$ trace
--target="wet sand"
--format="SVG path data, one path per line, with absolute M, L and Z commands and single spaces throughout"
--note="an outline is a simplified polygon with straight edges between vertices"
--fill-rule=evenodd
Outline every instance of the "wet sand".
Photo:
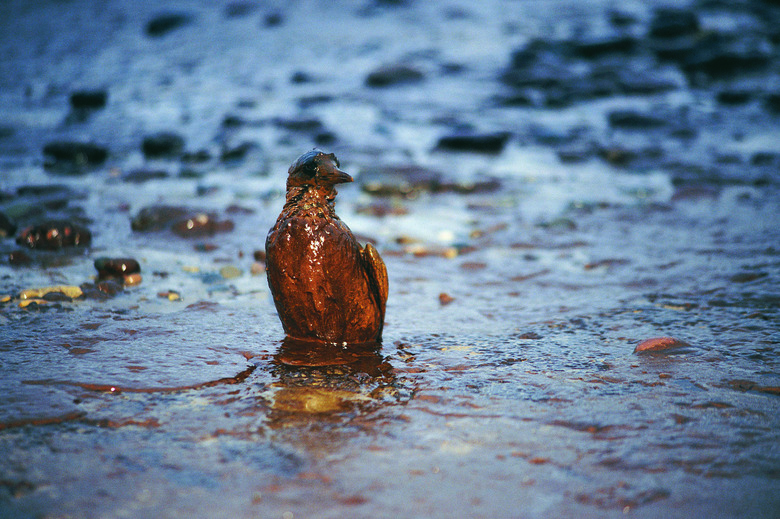
M 162 7 L 77 0 L 66 2 L 3 2 L 0 13 L 0 517 L 776 517 L 780 506 L 778 327 L 780 114 L 780 9 L 771 1 L 696 1 L 668 11 L 662 2 L 352 2 L 178 2 Z M 287 166 L 302 152 L 316 146 L 335 153 L 356 183 L 340 186 L 335 210 L 361 239 L 373 241 L 388 267 L 390 286 L 383 345 L 378 349 L 305 351 L 285 343 L 263 270 L 265 236 L 282 207 Z

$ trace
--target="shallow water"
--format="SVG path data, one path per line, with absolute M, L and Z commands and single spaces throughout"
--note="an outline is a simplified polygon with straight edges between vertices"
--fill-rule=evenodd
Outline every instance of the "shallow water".
M 28 252 L 32 262 L 19 266 L 8 257 L 21 249 L 11 238 L 1 240 L 0 337 L 0 516 L 17 517 L 433 517 L 776 516 L 780 506 L 778 327 L 780 118 L 770 105 L 778 76 L 776 8 L 765 2 L 693 4 L 702 32 L 755 35 L 770 57 L 763 66 L 709 77 L 656 58 L 645 46 L 656 3 L 566 2 L 377 2 L 247 4 L 177 2 L 166 11 L 186 14 L 182 25 L 156 37 L 144 31 L 159 9 L 87 0 L 67 2 L 5 2 L 0 8 L 0 210 L 22 228 L 48 217 L 80 221 L 92 231 L 92 247 Z M 315 144 L 335 153 L 357 183 L 340 188 L 336 209 L 357 235 L 374 240 L 389 270 L 390 289 L 383 345 L 376 351 L 344 352 L 340 365 L 303 367 L 300 353 L 286 347 L 264 275 L 250 269 L 281 206 L 287 166 Z M 587 73 L 563 107 L 505 101 L 519 92 L 501 79 L 514 51 L 532 39 L 578 41 L 623 31 L 636 37 L 640 50 L 612 57 L 624 69 L 651 70 L 674 86 L 643 94 L 603 93 Z M 21 306 L 22 289 L 92 282 L 95 258 L 137 258 L 144 281 L 111 296 Z M 233 231 L 184 239 L 169 230 L 134 232 L 129 223 L 145 207 L 164 204 L 204 211 L 234 223 Z M 106 162 L 76 173 L 44 167 L 43 147 L 57 140 L 93 142 L 109 149 Z M 461 130 L 509 137 L 497 154 L 437 150 L 438 138 Z M 162 130 L 179 134 L 188 153 L 204 150 L 203 159 L 144 156 L 141 140 Z M 409 165 L 440 173 L 454 187 L 439 193 L 431 182 L 411 189 L 376 172 Z M 376 89 L 365 84 L 368 73 L 393 62 L 411 66 L 423 79 Z M 106 107 L 81 111 L 68 105 L 72 91 L 105 89 Z M 690 345 L 677 350 L 635 355 L 637 343 L 670 335 Z M 621 123 L 609 115 L 626 108 L 661 121 Z M 388 197 L 371 194 L 376 181 L 406 193 Z M 20 187 L 64 185 L 53 193 L 29 194 Z M 590 59 L 565 60 L 567 70 L 588 71 Z M 141 170 L 165 177 L 136 182 L 126 175 Z M 224 153 L 251 142 L 246 155 Z

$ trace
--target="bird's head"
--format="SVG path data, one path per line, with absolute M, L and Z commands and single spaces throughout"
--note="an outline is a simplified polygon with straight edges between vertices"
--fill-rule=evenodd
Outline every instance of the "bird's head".
M 300 156 L 290 167 L 288 173 L 287 187 L 321 187 L 332 189 L 335 184 L 352 182 L 354 178 L 339 169 L 339 161 L 333 153 L 327 154 L 320 150 L 314 149 Z

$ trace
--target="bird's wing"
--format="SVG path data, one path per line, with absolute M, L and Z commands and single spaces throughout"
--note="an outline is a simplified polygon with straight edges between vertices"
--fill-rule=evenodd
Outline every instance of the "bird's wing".
M 388 278 L 386 267 L 383 261 L 375 247 L 368 242 L 361 252 L 362 254 L 372 289 L 377 298 L 377 302 L 379 306 L 381 318 L 384 320 L 385 310 L 389 287 Z

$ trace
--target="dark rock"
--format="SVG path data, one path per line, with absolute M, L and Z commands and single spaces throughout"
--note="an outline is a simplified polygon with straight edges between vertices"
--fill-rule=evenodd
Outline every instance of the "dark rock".
M 123 182 L 141 183 L 156 179 L 163 179 L 169 176 L 168 172 L 161 170 L 153 170 L 141 169 L 132 171 L 124 175 L 122 178 Z
M 366 85 L 370 87 L 379 88 L 402 84 L 415 83 L 424 80 L 424 74 L 420 71 L 412 66 L 400 64 L 381 66 L 367 75 L 366 80 Z
M 188 14 L 182 13 L 164 13 L 157 16 L 148 22 L 146 26 L 146 34 L 152 37 L 161 37 L 166 35 L 173 31 L 191 23 L 192 19 Z
M 91 242 L 91 234 L 89 230 L 84 227 L 69 221 L 57 220 L 53 220 L 44 223 L 26 228 L 19 235 L 15 241 L 20 245 L 24 245 L 30 248 L 49 250 L 57 250 L 64 247 L 89 246 Z
M 693 35 L 700 30 L 699 19 L 695 12 L 690 10 L 673 8 L 657 8 L 655 12 L 649 28 L 649 36 L 656 38 L 675 38 Z
M 769 111 L 776 114 L 780 113 L 780 93 L 768 94 L 765 100 L 765 105 Z
M 13 266 L 22 266 L 30 264 L 32 262 L 32 258 L 23 250 L 18 250 L 10 252 L 8 257 L 9 263 Z
M 83 173 L 88 169 L 102 165 L 108 159 L 108 151 L 105 147 L 90 143 L 70 141 L 55 141 L 44 146 L 43 152 L 44 156 L 44 166 L 49 170 L 64 173 Z
M 620 68 L 614 71 L 614 79 L 616 92 L 628 95 L 649 95 L 673 90 L 684 86 L 684 82 L 673 70 L 653 69 L 646 69 Z
M 596 152 L 599 157 L 615 167 L 637 167 L 643 165 L 650 165 L 656 162 L 663 157 L 663 150 L 658 146 L 651 145 L 648 147 L 635 149 L 623 146 L 619 144 L 596 144 Z
M 677 82 L 665 71 L 653 66 L 641 52 L 641 44 L 631 36 L 618 34 L 600 38 L 586 38 L 564 41 L 553 41 L 537 38 L 513 52 L 509 66 L 502 73 L 502 81 L 514 89 L 515 104 L 546 107 L 564 107 L 576 102 L 624 94 L 652 94 L 678 87 Z
M 615 27 L 624 28 L 635 24 L 637 21 L 635 17 L 629 13 L 621 11 L 615 9 L 611 9 L 608 13 L 608 18 L 611 25 Z
M 649 129 L 661 127 L 666 124 L 665 120 L 659 117 L 653 115 L 640 113 L 630 109 L 628 110 L 614 110 L 608 114 L 608 121 L 610 126 L 614 128 L 627 129 Z
M 4 213 L 0 212 L 0 238 L 6 238 L 14 235 L 17 229 L 17 227 Z
M 574 56 L 586 59 L 593 59 L 616 54 L 631 54 L 637 51 L 639 47 L 639 43 L 633 36 L 625 34 L 619 34 L 602 37 L 594 37 L 577 40 L 571 43 Z
M 293 73 L 289 81 L 294 84 L 302 84 L 314 82 L 314 78 L 309 74 L 305 72 L 301 71 L 297 71 Z
M 254 3 L 246 1 L 241 1 L 237 2 L 232 2 L 225 7 L 224 13 L 227 18 L 236 18 L 245 17 L 253 13 L 258 7 L 258 5 Z
M 602 78 L 597 85 L 593 73 L 593 65 L 589 63 L 582 66 L 575 66 L 576 62 L 571 59 L 571 45 L 567 42 L 555 42 L 539 39 L 535 39 L 513 53 L 510 65 L 504 73 L 502 78 L 504 82 L 521 93 L 524 100 L 529 101 L 536 105 L 551 107 L 561 107 L 566 106 L 577 100 L 617 93 L 614 79 L 606 83 Z
M 264 23 L 266 27 L 277 27 L 283 24 L 284 20 L 283 15 L 279 12 L 274 12 L 266 15 L 264 19 Z
M 495 154 L 500 153 L 503 149 L 510 136 L 508 132 L 496 132 L 498 133 L 478 134 L 470 134 L 464 133 L 447 136 L 440 138 L 436 146 L 438 150 Z
M 128 275 L 138 273 L 141 271 L 139 263 L 135 259 L 129 258 L 112 258 L 102 257 L 95 260 L 94 265 L 98 273 L 98 279 L 102 280 L 107 279 L 118 278 L 122 279 Z
M 86 299 L 99 300 L 105 300 L 116 295 L 124 290 L 123 284 L 119 281 L 112 279 L 104 280 L 95 283 L 85 283 L 80 285 L 83 295 Z
M 44 185 L 27 185 L 18 187 L 16 191 L 17 195 L 21 197 L 49 198 L 51 197 L 61 199 L 80 198 L 84 198 L 84 196 L 78 194 L 71 188 L 65 185 L 59 184 L 48 184 Z
M 734 283 L 748 283 L 760 279 L 766 278 L 769 275 L 765 272 L 744 272 L 733 275 L 728 279 Z
M 162 132 L 145 137 L 142 144 L 142 151 L 147 158 L 171 158 L 181 155 L 184 149 L 185 143 L 184 139 L 180 135 L 170 132 Z
M 246 123 L 242 117 L 236 115 L 230 114 L 226 115 L 222 122 L 222 128 L 239 128 L 245 125 Z
M 773 58 L 773 51 L 771 43 L 763 37 L 752 35 L 728 35 L 713 33 L 697 41 L 696 46 L 686 54 L 681 64 L 684 71 L 689 74 L 701 73 L 712 79 L 727 79 L 744 73 L 765 69 L 771 62 Z
M 442 174 L 436 171 L 414 165 L 405 166 L 388 166 L 376 168 L 360 175 L 359 180 L 362 190 L 375 196 L 400 196 L 412 198 L 423 192 L 439 193 L 446 192 L 453 192 L 465 194 L 497 191 L 501 186 L 497 179 L 485 178 L 470 182 L 460 182 L 445 178 Z
M 69 187 L 64 185 L 54 184 L 48 185 L 34 185 L 22 186 L 17 189 L 17 195 L 22 199 L 21 203 L 25 205 L 25 211 L 17 216 L 21 217 L 39 217 L 42 210 L 46 210 L 59 211 L 67 209 L 71 201 L 75 199 L 82 199 L 87 196 L 82 192 L 77 192 Z
M 193 217 L 174 223 L 172 227 L 172 231 L 179 236 L 186 238 L 200 238 L 214 235 L 215 233 L 229 232 L 234 229 L 234 223 L 230 220 L 224 220 L 220 221 L 211 215 L 202 213 Z
M 206 150 L 199 150 L 195 152 L 184 153 L 181 158 L 181 161 L 186 164 L 202 164 L 207 162 L 211 160 L 211 154 Z
M 259 150 L 260 146 L 256 143 L 248 141 L 240 144 L 234 147 L 226 147 L 222 150 L 220 158 L 223 163 L 235 163 L 243 161 L 247 155 L 254 151 Z
M 248 215 L 256 213 L 253 209 L 244 207 L 236 204 L 230 204 L 225 210 L 225 214 L 244 215 Z
M 752 155 L 750 161 L 751 165 L 763 167 L 771 166 L 772 167 L 780 167 L 780 153 L 776 152 L 758 151 Z
M 317 105 L 327 103 L 333 101 L 334 97 L 330 95 L 324 94 L 319 94 L 315 95 L 302 97 L 298 100 L 298 104 L 301 108 L 305 109 Z
M 200 197 L 201 196 L 207 196 L 215 194 L 220 191 L 220 187 L 216 185 L 201 185 L 196 186 L 196 195 Z
M 717 93 L 716 99 L 720 104 L 727 105 L 740 105 L 745 104 L 751 100 L 754 94 L 748 90 L 724 90 Z
M 108 94 L 105 90 L 85 90 L 83 91 L 73 92 L 70 97 L 70 104 L 74 109 L 85 110 L 95 110 L 104 108 L 107 102 Z
M 362 189 L 371 194 L 381 196 L 401 196 L 412 197 L 423 191 L 431 192 L 439 188 L 442 182 L 443 175 L 436 171 L 414 165 L 406 166 L 390 166 L 374 168 L 358 177 Z
M 317 133 L 314 137 L 315 144 L 319 145 L 324 147 L 333 145 L 338 140 L 336 134 L 330 131 L 325 131 Z
M 595 152 L 592 147 L 584 144 L 570 144 L 564 146 L 557 150 L 557 155 L 561 163 L 569 164 L 586 162 L 588 160 L 593 156 Z
M 40 298 L 49 302 L 70 302 L 74 300 L 63 292 L 53 291 L 45 294 Z
M 136 216 L 131 221 L 131 227 L 133 231 L 140 232 L 158 231 L 167 228 L 174 222 L 185 217 L 192 212 L 184 207 L 161 205 L 142 208 Z

